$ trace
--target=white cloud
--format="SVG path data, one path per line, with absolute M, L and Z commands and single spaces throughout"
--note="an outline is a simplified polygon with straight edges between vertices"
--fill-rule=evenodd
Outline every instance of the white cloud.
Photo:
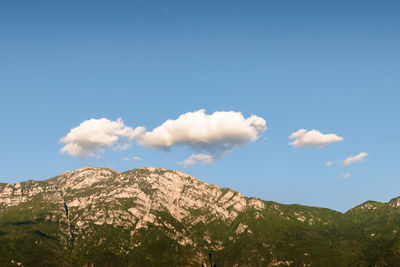
M 185 167 L 194 165 L 196 162 L 200 162 L 203 165 L 209 164 L 213 162 L 214 159 L 212 155 L 202 154 L 194 154 L 182 162 L 178 162 L 178 164 L 182 165 Z
M 335 160 L 331 160 L 329 161 L 328 161 L 325 163 L 327 167 L 334 165 L 343 163 L 341 162 L 343 161 Z
M 127 157 L 122 158 L 122 160 L 127 161 L 133 160 L 137 161 L 141 160 L 141 158 L 137 156 L 135 156 L 131 158 Z
M 72 156 L 85 157 L 95 156 L 101 153 L 103 153 L 106 148 L 111 148 L 115 150 L 126 150 L 139 131 L 133 129 L 125 125 L 121 118 L 113 121 L 104 118 L 99 119 L 92 119 L 84 121 L 78 126 L 70 130 L 70 132 L 64 137 L 60 139 L 60 142 L 65 144 L 60 151 L 62 153 L 66 153 Z
M 85 157 L 98 156 L 108 148 L 116 150 L 126 150 L 134 139 L 138 144 L 147 148 L 165 150 L 167 151 L 175 146 L 186 146 L 197 152 L 207 152 L 203 154 L 199 153 L 191 156 L 182 164 L 189 166 L 197 162 L 207 164 L 229 152 L 236 146 L 255 141 L 267 130 L 266 122 L 263 118 L 253 115 L 245 118 L 241 112 L 227 111 L 221 111 L 207 114 L 204 109 L 183 114 L 174 120 L 168 120 L 163 123 L 151 131 L 146 131 L 145 127 L 141 126 L 134 129 L 125 125 L 121 119 L 114 121 L 104 118 L 87 120 L 71 130 L 67 135 L 59 140 L 64 145 L 59 152 L 66 153 L 72 156 Z M 126 158 L 122 160 L 141 160 L 141 157 Z
M 343 162 L 343 166 L 347 167 L 347 166 L 351 165 L 351 164 L 359 161 L 363 161 L 364 157 L 368 156 L 368 154 L 364 152 L 362 152 L 355 156 L 351 156 L 344 160 L 346 161 Z
M 341 173 L 340 176 L 345 179 L 346 178 L 350 177 L 351 175 L 351 173 Z
M 168 120 L 151 131 L 146 132 L 144 127 L 139 127 L 135 129 L 139 134 L 137 140 L 139 144 L 149 148 L 155 149 L 168 150 L 174 146 L 185 145 L 197 151 L 204 151 L 214 156 L 220 156 L 227 152 L 231 151 L 235 146 L 244 144 L 250 141 L 256 141 L 263 132 L 267 130 L 266 122 L 263 118 L 253 115 L 245 119 L 241 112 L 227 111 L 223 111 L 215 112 L 209 115 L 203 109 L 196 111 L 183 114 L 174 120 Z
M 343 141 L 343 138 L 335 134 L 324 134 L 314 129 L 310 131 L 308 131 L 304 129 L 300 129 L 289 136 L 289 139 L 294 139 L 294 141 L 288 144 L 296 148 L 302 148 L 306 147 L 315 148 L 323 148 L 329 144 L 332 143 L 336 142 Z
M 332 161 L 328 161 L 327 163 L 326 161 L 326 166 L 330 166 L 334 164 L 336 162 Z

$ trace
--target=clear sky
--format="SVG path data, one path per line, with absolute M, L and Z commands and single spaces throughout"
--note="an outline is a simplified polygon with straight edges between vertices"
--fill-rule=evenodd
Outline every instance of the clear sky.
M 400 1 L 394 1 L 153 1 L 5 1 L 0 2 L 0 112 L 1 116 L 0 147 L 0 182 L 12 183 L 32 179 L 44 180 L 66 171 L 88 166 L 107 167 L 122 171 L 143 166 L 152 166 L 182 170 L 204 181 L 235 189 L 246 195 L 279 202 L 321 206 L 344 211 L 366 200 L 386 201 L 400 194 Z M 267 130 L 259 128 L 253 137 L 246 131 L 245 141 L 231 140 L 227 149 L 217 152 L 211 147 L 219 142 L 199 144 L 197 138 L 177 141 L 171 145 L 164 143 L 151 147 L 155 139 L 134 138 L 130 130 L 143 125 L 149 133 L 169 119 L 178 124 L 179 115 L 202 110 L 211 118 L 217 110 L 230 122 L 230 115 L 242 118 L 243 134 L 246 130 L 246 120 L 253 114 L 266 121 Z M 83 157 L 59 152 L 65 146 L 60 140 L 82 123 L 91 119 L 98 122 L 102 117 L 115 124 L 120 117 L 127 134 L 123 138 L 133 137 L 117 149 L 114 143 Z M 343 139 L 317 145 L 293 146 L 288 136 L 301 129 L 320 131 L 322 140 L 329 133 Z M 194 155 L 211 155 L 212 159 L 204 158 L 192 165 L 177 164 Z M 343 160 L 356 155 L 360 156 L 345 166 Z

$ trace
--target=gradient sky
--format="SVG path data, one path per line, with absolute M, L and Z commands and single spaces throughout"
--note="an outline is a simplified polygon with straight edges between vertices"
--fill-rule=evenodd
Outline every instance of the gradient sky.
M 152 1 L 7 1 L 0 2 L 0 111 L 1 117 L 0 182 L 12 183 L 31 179 L 44 180 L 66 171 L 88 166 L 107 167 L 122 171 L 143 166 L 152 166 L 182 170 L 206 182 L 232 188 L 246 195 L 279 202 L 321 206 L 344 211 L 367 200 L 387 201 L 400 194 L 400 15 L 400 1 Z M 239 111 L 246 117 L 254 114 L 266 120 L 268 129 L 258 140 L 236 148 L 230 153 L 208 165 L 197 164 L 185 168 L 177 163 L 192 154 L 188 147 L 177 147 L 168 152 L 148 149 L 133 143 L 129 149 L 122 151 L 107 150 L 102 156 L 82 159 L 59 153 L 62 146 L 59 140 L 85 120 L 96 118 L 121 119 L 130 127 L 145 126 L 150 131 L 165 121 L 204 108 L 208 114 L 218 111 Z M 288 145 L 290 134 L 302 128 L 337 134 L 345 139 L 323 149 L 311 148 L 296 149 Z M 327 167 L 326 161 L 340 161 L 362 152 L 369 153 L 364 161 L 345 167 L 338 163 Z M 122 160 L 136 156 L 143 160 Z M 349 172 L 351 177 L 340 177 Z

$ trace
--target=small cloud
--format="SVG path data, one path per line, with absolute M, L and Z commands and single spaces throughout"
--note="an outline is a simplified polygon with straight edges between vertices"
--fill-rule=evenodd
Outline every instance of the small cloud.
M 351 156 L 344 160 L 346 161 L 343 162 L 343 166 L 347 167 L 352 164 L 356 162 L 361 161 L 361 162 L 365 159 L 363 158 L 369 155 L 365 152 L 362 152 L 355 156 Z
M 343 141 L 343 138 L 335 134 L 329 133 L 331 134 L 324 134 L 314 129 L 310 131 L 308 131 L 304 129 L 300 129 L 289 136 L 289 139 L 294 139 L 294 141 L 288 144 L 296 148 L 303 148 L 307 147 L 312 148 L 323 148 L 327 146 L 328 144 L 336 142 Z
M 338 164 L 341 164 L 341 161 L 337 160 L 329 160 L 331 161 L 328 161 L 324 164 L 327 164 L 325 165 L 329 167 L 330 166 Z
M 134 130 L 130 127 L 126 126 L 120 118 L 115 121 L 112 121 L 105 118 L 99 119 L 92 119 L 84 121 L 78 126 L 70 130 L 66 136 L 60 139 L 60 142 L 65 144 L 60 151 L 62 153 L 66 153 L 72 156 L 85 157 L 99 156 L 99 154 L 104 153 L 105 148 L 111 148 L 114 150 L 126 150 L 134 139 L 140 129 Z
M 341 173 L 340 176 L 345 179 L 351 176 L 351 173 Z
M 214 159 L 212 155 L 200 154 L 194 154 L 182 162 L 178 162 L 178 164 L 182 165 L 185 167 L 192 166 L 197 163 L 195 162 L 199 162 L 203 165 L 209 164 L 213 162 Z
M 123 159 L 124 161 L 128 161 L 133 160 L 137 161 L 141 160 L 141 158 L 137 156 L 135 156 L 131 158 L 125 157 Z
M 334 164 L 336 162 L 332 161 L 328 161 L 327 163 L 326 161 L 326 166 L 330 166 Z

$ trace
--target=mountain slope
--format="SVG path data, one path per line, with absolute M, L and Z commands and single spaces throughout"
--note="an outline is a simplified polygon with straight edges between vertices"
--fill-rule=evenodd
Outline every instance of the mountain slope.
M 45 181 L 30 181 L 13 184 L 0 184 L 0 266 L 169 266 L 200 266 L 208 261 L 208 253 L 213 252 L 213 261 L 219 266 L 400 266 L 400 246 L 398 232 L 400 225 L 399 199 L 392 200 L 388 203 L 367 202 L 343 214 L 332 210 L 298 205 L 284 205 L 255 198 L 248 198 L 230 189 L 207 184 L 179 171 L 151 168 L 141 168 L 121 173 L 110 169 L 89 167 L 65 173 Z

